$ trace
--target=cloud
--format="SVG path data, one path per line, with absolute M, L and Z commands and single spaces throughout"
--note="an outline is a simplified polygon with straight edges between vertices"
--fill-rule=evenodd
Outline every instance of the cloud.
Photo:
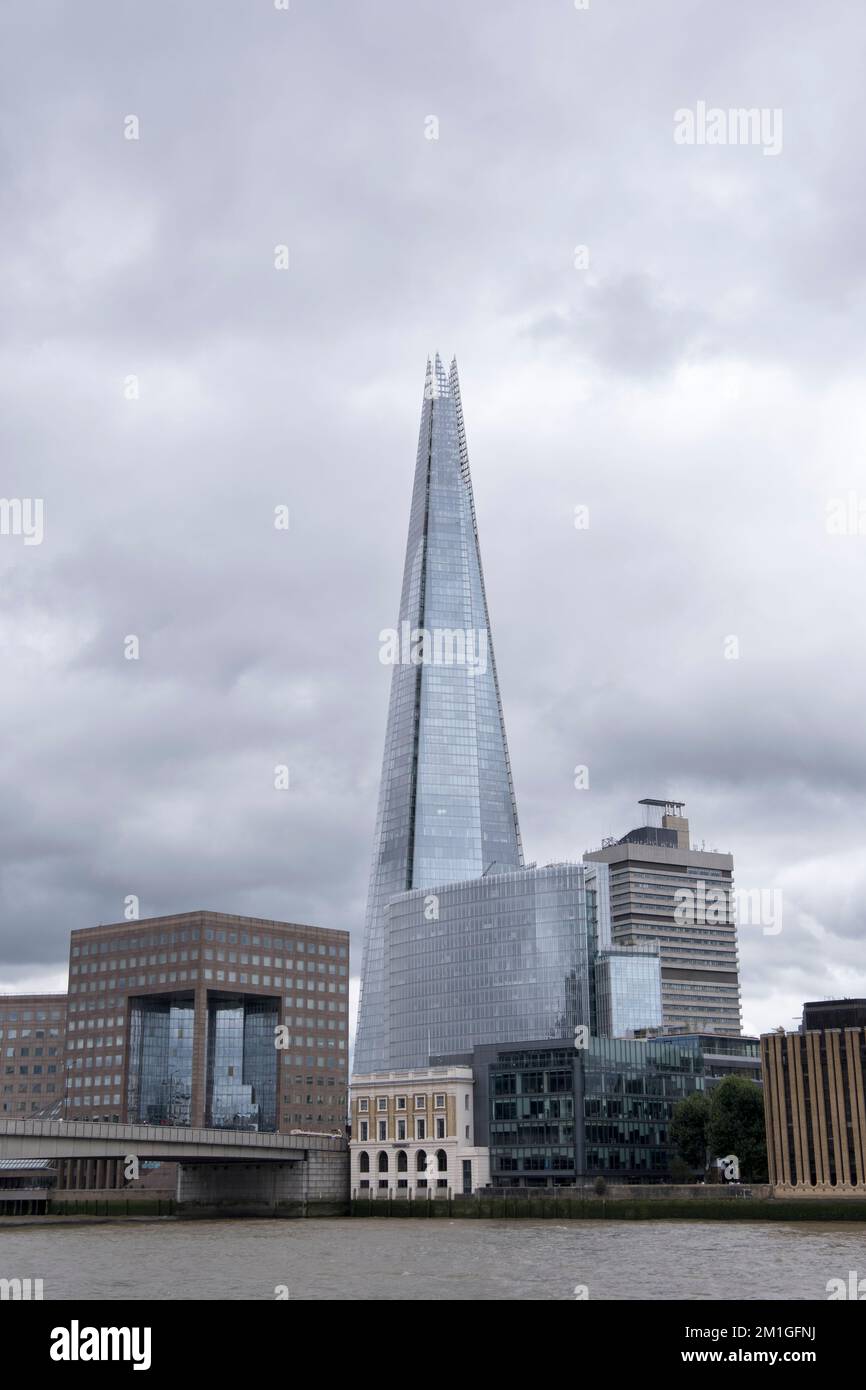
M 855 913 L 862 873 L 865 537 L 827 535 L 827 498 L 866 492 L 861 217 L 860 16 L 852 12 L 821 28 L 808 7 L 662 3 L 571 7 L 443 0 L 435 13 L 385 0 L 360 6 L 119 3 L 99 12 L 14 0 L 2 17 L 5 189 L 0 206 L 3 495 L 45 498 L 45 543 L 0 536 L 0 957 L 5 988 L 61 978 L 70 928 L 117 919 L 131 891 L 150 914 L 204 906 L 352 929 L 357 974 L 387 698 L 377 634 L 396 619 L 426 354 L 458 352 L 493 632 L 525 845 L 532 859 L 572 857 L 631 826 L 638 797 L 665 793 L 685 797 L 695 837 L 734 851 L 738 883 L 785 889 L 786 927 L 778 937 L 743 937 L 743 981 L 748 1027 L 775 1026 L 811 991 L 866 993 Z M 696 102 L 784 108 L 784 152 L 674 146 L 673 111 Z M 590 792 L 574 791 L 574 764 L 590 765 Z M 290 765 L 290 791 L 274 790 L 275 765 Z M 123 139 L 127 114 L 140 117 L 140 140 Z M 574 530 L 574 506 L 589 506 L 590 528 Z M 278 504 L 290 507 L 290 530 L 273 529 Z M 274 247 L 289 246 L 289 270 L 274 269 Z M 140 638 L 140 660 L 124 659 L 126 636 Z M 574 268 L 577 244 L 590 247 L 589 270 Z M 439 140 L 424 138 L 427 115 L 439 117 Z

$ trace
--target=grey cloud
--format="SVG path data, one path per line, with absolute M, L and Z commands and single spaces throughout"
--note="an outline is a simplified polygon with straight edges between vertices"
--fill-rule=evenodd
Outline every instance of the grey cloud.
M 866 991 L 857 945 L 866 690 L 861 616 L 866 537 L 827 537 L 825 500 L 840 489 L 863 489 L 863 299 L 859 56 L 865 21 L 854 9 L 827 26 L 812 6 L 694 3 L 526 6 L 522 0 L 419 6 L 294 1 L 289 14 L 231 4 L 69 6 L 13 1 L 2 18 L 5 191 L 0 195 L 2 495 L 45 497 L 46 539 L 38 548 L 0 537 L 0 972 L 4 985 L 58 979 L 70 927 L 116 919 L 129 892 L 151 913 L 204 906 L 353 928 L 357 968 L 388 688 L 377 635 L 396 618 L 425 356 L 436 347 L 459 356 L 490 608 L 524 838 L 532 858 L 572 857 L 631 826 L 637 797 L 660 792 L 685 797 L 695 836 L 733 851 L 741 884 L 785 886 L 786 927 L 778 938 L 743 936 L 746 1022 L 771 1027 L 808 992 Z M 785 151 L 677 149 L 672 112 L 697 100 L 785 108 Z M 590 245 L 591 279 L 573 268 L 574 245 Z M 292 790 L 273 791 L 274 764 L 291 766 Z M 122 119 L 140 114 L 142 140 L 123 141 Z M 123 661 L 125 634 L 142 637 L 140 662 Z M 573 789 L 574 764 L 590 764 L 591 791 Z M 275 504 L 291 507 L 291 531 L 274 533 Z M 273 246 L 290 245 L 290 270 L 273 269 Z M 574 505 L 590 506 L 590 530 L 574 531 Z M 725 635 L 741 638 L 740 661 L 723 660 Z M 140 376 L 141 400 L 123 399 L 128 374 Z M 426 115 L 440 117 L 440 140 L 424 140 Z

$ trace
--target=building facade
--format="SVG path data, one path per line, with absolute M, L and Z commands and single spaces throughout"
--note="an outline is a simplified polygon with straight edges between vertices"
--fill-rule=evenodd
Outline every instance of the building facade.
M 682 814 L 683 803 L 648 798 L 643 801 L 646 823 L 620 839 L 584 855 L 584 863 L 605 863 L 609 866 L 612 937 L 613 946 L 657 945 L 660 956 L 663 1025 L 699 1032 L 741 1033 L 742 1023 L 737 935 L 733 897 L 733 856 L 690 847 L 689 822 Z
M 456 362 L 446 372 L 438 356 L 427 368 L 398 626 L 379 654 L 393 669 L 367 910 L 360 1005 L 354 1064 L 359 1073 L 388 1069 L 383 991 L 387 966 L 385 917 L 390 899 L 411 890 L 479 877 L 493 866 L 519 868 L 523 863 L 520 837 L 485 594 Z
M 591 963 L 598 916 L 598 898 L 581 865 L 563 864 L 505 872 L 492 872 L 484 877 L 392 897 L 385 914 L 382 1006 L 384 1052 L 390 1069 L 426 1066 L 431 1056 L 468 1052 L 481 1044 L 514 1041 L 531 1036 L 573 1039 L 576 1025 L 591 1023 Z
M 659 1041 L 666 1041 L 698 1048 L 703 1056 L 703 1068 L 706 1088 L 710 1090 L 715 1083 L 730 1075 L 736 1075 L 752 1081 L 759 1086 L 763 1084 L 760 1038 L 756 1036 L 712 1034 L 692 1034 L 684 1029 L 669 1030 L 659 1029 L 647 1034 Z
M 662 1022 L 661 979 L 660 957 L 657 947 L 641 945 L 634 947 L 613 947 L 597 952 L 594 963 L 594 975 L 596 1008 L 594 1032 L 603 1037 L 634 1037 L 637 1030 L 660 1026 Z
M 65 1071 L 66 1118 L 284 1131 L 298 1128 L 323 1132 L 344 1131 L 347 1109 L 349 936 L 346 932 L 203 911 L 77 930 L 71 933 Z
M 0 1053 L 3 1063 L 0 1085 L 0 1115 L 4 1118 L 23 1119 L 60 1106 L 64 1092 L 64 1069 L 67 998 L 65 994 L 0 995 Z
M 472 1066 L 476 1079 L 476 1137 L 489 1150 L 492 1187 L 543 1187 L 576 1185 L 602 1177 L 607 1180 L 634 1183 L 670 1181 L 675 1149 L 669 1130 L 675 1104 L 705 1085 L 701 1050 L 689 1043 L 590 1038 L 587 1048 L 568 1047 L 543 1040 L 513 1046 L 475 1049 Z
M 769 1181 L 780 1195 L 866 1194 L 866 1000 L 844 1000 L 806 1004 L 801 1031 L 794 1033 L 775 1032 L 761 1036 Z
M 474 1081 L 471 1067 L 457 1065 L 353 1076 L 352 1085 L 350 1167 L 352 1193 L 374 1196 L 437 1196 L 448 1192 L 468 1194 L 486 1186 L 490 1177 L 487 1150 L 475 1146 L 473 1093 Z

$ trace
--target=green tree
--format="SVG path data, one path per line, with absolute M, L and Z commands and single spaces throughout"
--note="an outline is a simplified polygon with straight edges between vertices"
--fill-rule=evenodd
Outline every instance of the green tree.
M 670 1129 L 670 1134 L 680 1158 L 693 1171 L 703 1171 L 706 1165 L 707 1145 L 707 1134 L 710 1116 L 710 1100 L 704 1092 L 696 1091 L 678 1103 L 674 1107 Z
M 724 1078 L 711 1092 L 709 1101 L 710 1109 L 707 1137 L 709 1149 L 715 1156 L 737 1155 L 742 1179 L 748 1182 L 766 1181 L 768 1172 L 766 1148 L 763 1095 L 761 1088 L 749 1079 L 732 1075 Z

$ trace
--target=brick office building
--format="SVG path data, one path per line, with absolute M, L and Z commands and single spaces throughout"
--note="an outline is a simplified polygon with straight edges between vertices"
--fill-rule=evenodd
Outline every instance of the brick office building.
M 13 1119 L 26 1119 L 62 1101 L 67 998 L 66 994 L 20 994 L 0 996 L 0 1054 L 2 1058 L 2 1073 L 0 1077 L 0 1117 Z
M 66 1051 L 66 1118 L 285 1131 L 297 1129 L 344 1131 L 347 1109 L 349 936 L 347 932 L 202 911 L 75 930 L 71 933 Z

